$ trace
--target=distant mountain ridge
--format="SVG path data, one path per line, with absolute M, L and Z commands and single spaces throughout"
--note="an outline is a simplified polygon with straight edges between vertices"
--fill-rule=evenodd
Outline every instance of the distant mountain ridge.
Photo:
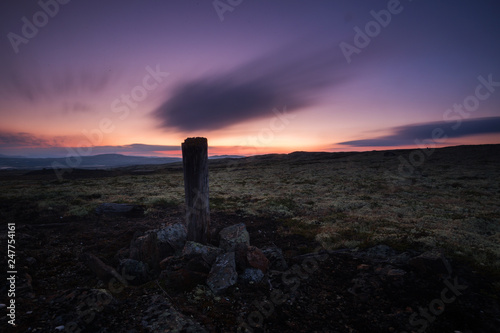
M 0 154 L 0 170 L 32 170 L 51 169 L 56 162 L 56 168 L 93 169 L 109 169 L 113 168 L 146 165 L 154 165 L 167 164 L 181 162 L 183 158 L 167 157 L 151 157 L 133 156 L 118 154 L 102 154 L 89 156 L 73 157 L 69 162 L 64 158 L 42 158 L 10 157 Z M 396 158 L 400 155 L 410 153 L 419 149 L 410 149 L 405 149 L 380 150 L 368 151 L 322 152 L 311 152 L 297 151 L 286 154 L 270 154 L 249 156 L 229 155 L 217 155 L 209 157 L 211 165 L 219 165 L 226 163 L 224 159 L 237 159 L 244 163 L 256 162 L 263 163 L 283 162 L 286 161 L 294 163 L 309 163 L 314 160 L 337 159 L 357 155 L 383 154 L 387 158 L 391 157 Z M 456 154 L 463 154 L 465 151 L 473 157 L 475 151 L 479 152 L 484 150 L 491 151 L 492 156 L 498 154 L 498 149 L 500 149 L 500 144 L 489 144 L 485 145 L 466 145 L 435 148 L 442 151 L 452 151 Z M 80 162 L 77 158 L 81 158 Z
M 10 155 L 0 154 L 0 158 L 27 158 L 26 156 L 18 155 Z
M 58 167 L 62 168 L 66 167 L 69 168 L 73 167 L 77 168 L 94 169 L 99 169 L 138 165 L 164 164 L 178 162 L 182 160 L 181 158 L 165 157 L 152 157 L 132 156 L 117 154 L 99 154 L 101 155 L 83 156 L 72 157 L 68 164 L 67 158 L 37 158 L 15 157 L 7 157 L 4 155 L 0 155 L 0 170 L 4 169 L 37 169 L 52 168 L 54 163 Z
M 237 155 L 214 155 L 207 158 L 212 159 L 217 159 L 234 158 L 244 158 L 247 156 Z

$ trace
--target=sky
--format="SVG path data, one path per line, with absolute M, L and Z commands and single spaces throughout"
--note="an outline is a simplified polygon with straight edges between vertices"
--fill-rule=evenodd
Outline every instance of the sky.
M 357 151 L 500 143 L 500 5 L 497 0 L 400 0 L 381 1 L 375 0 L 217 0 L 213 1 L 189 0 L 85 0 L 7 0 L 0 3 L 0 154 L 9 156 L 52 157 L 114 153 L 143 156 L 179 156 L 181 143 L 188 137 L 208 137 L 210 155 L 247 155 L 301 151 Z

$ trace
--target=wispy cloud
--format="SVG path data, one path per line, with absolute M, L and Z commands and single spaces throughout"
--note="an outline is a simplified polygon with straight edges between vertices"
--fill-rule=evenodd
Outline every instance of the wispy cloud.
M 416 140 L 433 140 L 433 132 L 437 129 L 441 129 L 447 138 L 458 138 L 472 135 L 500 133 L 500 117 L 489 117 L 487 118 L 465 119 L 457 126 L 457 122 L 435 122 L 420 124 L 413 124 L 392 128 L 393 134 L 367 139 L 347 141 L 338 143 L 338 144 L 356 147 L 380 147 L 385 146 L 390 147 L 408 145 L 414 145 Z
M 57 100 L 61 98 L 69 98 L 81 95 L 100 94 L 115 81 L 117 75 L 111 71 L 105 71 L 87 70 L 77 71 L 68 69 L 63 72 L 57 73 L 44 74 L 40 71 L 36 69 L 21 68 L 15 66 L 9 69 L 0 77 L 1 97 L 9 99 L 17 99 L 34 104 L 42 101 L 53 100 Z

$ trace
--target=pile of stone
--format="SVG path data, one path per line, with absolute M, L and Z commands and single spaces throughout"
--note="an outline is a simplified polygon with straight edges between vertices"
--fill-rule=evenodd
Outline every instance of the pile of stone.
M 220 294 L 238 283 L 247 283 L 252 284 L 265 281 L 267 272 L 271 268 L 275 270 L 284 270 L 288 267 L 280 249 L 274 246 L 260 249 L 250 244 L 250 237 L 245 225 L 241 223 L 224 228 L 218 233 L 219 241 L 218 246 L 188 241 L 185 225 L 178 223 L 159 229 L 151 230 L 133 239 L 129 248 L 120 250 L 117 256 L 119 264 L 116 270 L 89 256 L 81 257 L 100 278 L 108 279 L 115 278 L 121 282 L 136 285 L 140 285 L 157 278 L 166 285 L 187 290 L 194 288 L 197 284 L 207 284 L 214 294 Z

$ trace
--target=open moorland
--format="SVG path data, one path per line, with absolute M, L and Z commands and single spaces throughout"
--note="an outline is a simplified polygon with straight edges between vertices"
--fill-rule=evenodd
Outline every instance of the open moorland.
M 316 258 L 314 269 L 293 272 L 294 284 L 284 283 L 288 270 L 271 267 L 262 282 L 237 284 L 218 296 L 203 283 L 183 283 L 160 274 L 142 284 L 113 288 L 81 258 L 88 254 L 96 256 L 109 267 L 119 267 L 120 253 L 147 231 L 183 221 L 184 191 L 182 163 L 98 170 L 70 170 L 59 180 L 53 170 L 17 171 L 0 171 L 0 215 L 3 231 L 0 238 L 6 245 L 8 223 L 16 223 L 16 263 L 18 268 L 16 322 L 18 332 L 170 332 L 180 331 L 236 332 L 239 325 L 241 331 L 296 332 L 496 332 L 500 324 L 500 145 L 481 145 L 412 151 L 408 150 L 332 153 L 297 153 L 209 161 L 212 244 L 218 246 L 217 234 L 222 228 L 244 222 L 252 245 L 262 249 L 273 246 L 281 251 L 288 267 L 300 266 L 308 258 Z M 138 208 L 132 214 L 118 215 L 97 214 L 95 209 L 104 203 L 124 203 Z M 439 253 L 441 264 L 435 260 L 415 260 L 424 253 Z M 281 302 L 269 303 L 274 289 L 286 295 Z M 0 303 L 7 304 L 7 286 L 2 286 Z M 92 293 L 102 293 L 104 301 L 87 302 L 89 298 L 100 299 Z M 1 245 L 2 262 L 7 263 L 6 246 Z M 163 322 L 184 321 L 175 327 Z M 1 327 L 7 327 L 3 308 Z M 165 316 L 167 308 L 177 309 Z

